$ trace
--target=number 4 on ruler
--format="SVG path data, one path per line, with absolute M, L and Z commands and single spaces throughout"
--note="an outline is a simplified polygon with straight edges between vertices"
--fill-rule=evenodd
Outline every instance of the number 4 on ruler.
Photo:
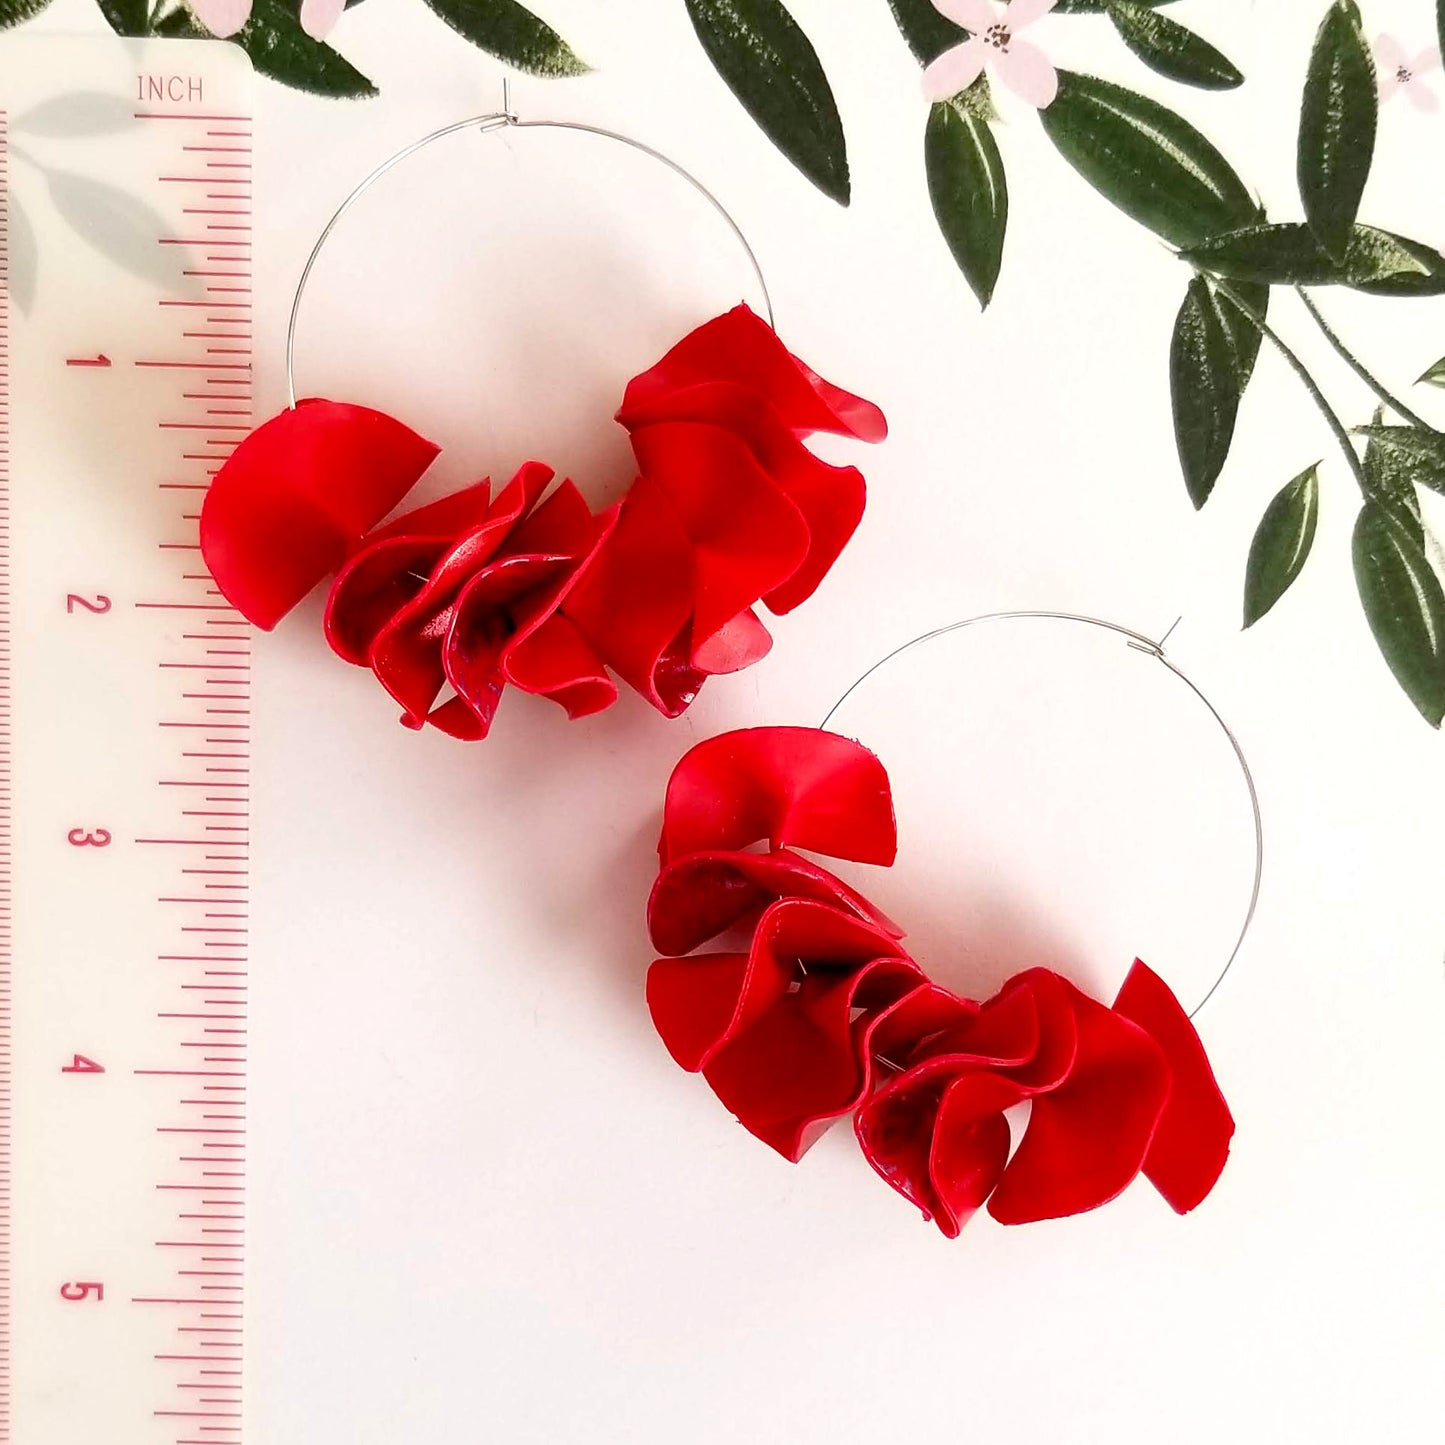
M 105 1072 L 104 1066 L 78 1053 L 73 1055 L 72 1063 L 62 1067 L 60 1072 L 70 1074 L 100 1074 Z

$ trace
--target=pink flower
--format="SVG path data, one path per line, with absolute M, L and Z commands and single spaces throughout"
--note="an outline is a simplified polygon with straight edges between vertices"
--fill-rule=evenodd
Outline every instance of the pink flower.
M 1058 73 L 1041 49 L 1018 34 L 1053 9 L 1058 0 L 1012 0 L 1001 8 L 991 0 L 931 0 L 936 10 L 969 33 L 968 39 L 937 57 L 924 71 L 923 84 L 926 96 L 935 102 L 946 100 L 971 86 L 986 68 L 1026 103 L 1041 110 L 1051 104 L 1058 91 Z
M 1376 41 L 1375 51 L 1379 76 L 1379 93 L 1382 101 L 1389 99 L 1402 89 L 1408 94 L 1416 107 L 1424 112 L 1438 109 L 1438 100 L 1434 92 L 1421 82 L 1420 76 L 1441 66 L 1441 55 L 1437 48 L 1429 47 L 1411 59 L 1394 37 L 1382 34 Z
M 190 7 L 205 28 L 218 38 L 229 38 L 243 29 L 250 17 L 253 0 L 188 0 Z M 330 32 L 344 10 L 346 0 L 302 0 L 299 17 L 302 28 L 312 39 L 320 41 Z

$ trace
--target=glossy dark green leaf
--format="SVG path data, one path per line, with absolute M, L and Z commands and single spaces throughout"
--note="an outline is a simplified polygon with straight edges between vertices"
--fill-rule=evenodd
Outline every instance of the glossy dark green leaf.
M 105 21 L 116 34 L 131 37 L 151 34 L 149 0 L 97 0 L 98 6 Z M 19 0 L 20 5 L 24 4 L 26 0 Z
M 1436 19 L 1439 44 L 1442 54 L 1445 54 L 1445 0 L 1437 0 L 1437 15 Z
M 208 32 L 194 20 L 190 11 L 183 4 L 153 19 L 152 28 L 155 34 L 172 38 L 210 38 Z
M 518 69 L 540 76 L 553 78 L 584 74 L 591 68 L 578 57 L 556 31 L 515 0 L 425 0 L 429 7 L 449 25 L 475 45 Z
M 1190 498 L 1197 509 L 1207 501 L 1227 459 L 1234 433 L 1240 401 L 1250 378 L 1259 351 L 1259 330 L 1226 298 L 1218 294 L 1204 277 L 1193 277 L 1176 319 L 1171 344 L 1169 370 L 1174 427 L 1181 468 Z M 1247 305 L 1262 318 L 1268 305 L 1268 288 L 1250 286 L 1240 292 Z
M 962 42 L 968 33 L 939 13 L 930 0 L 888 0 L 898 26 L 916 59 L 926 66 L 946 50 Z
M 1310 60 L 1301 110 L 1297 152 L 1297 178 L 1308 224 L 1321 245 L 1332 256 L 1342 260 L 1351 241 L 1358 208 L 1372 162 L 1376 133 L 1378 101 L 1374 64 L 1354 0 L 1334 0 L 1319 27 Z
M 1375 464 L 1382 469 L 1390 468 L 1404 475 L 1411 485 L 1421 485 L 1445 494 L 1445 434 L 1409 425 L 1383 425 L 1378 419 L 1372 425 L 1356 428 L 1356 433 L 1367 436 L 1367 454 L 1378 459 Z
M 1170 79 L 1201 88 L 1218 90 L 1237 88 L 1243 81 L 1243 75 L 1226 56 L 1198 35 L 1176 21 L 1135 0 L 1108 0 L 1108 13 L 1116 29 L 1128 47 L 1150 68 Z
M 309 37 L 300 26 L 297 11 L 282 0 L 255 0 L 249 21 L 233 39 L 248 54 L 257 72 L 296 89 L 335 98 L 361 98 L 376 95 L 376 87 L 334 49 Z
M 1442 357 L 1418 377 L 1418 383 L 1424 383 L 1439 387 L 1445 387 L 1445 357 Z M 1442 5 L 1445 5 L 1445 0 L 1441 0 Z
M 1091 76 L 1060 70 L 1058 96 L 1039 116 L 1046 132 L 1065 158 L 1103 195 L 1136 220 L 1177 246 L 1187 246 L 1256 221 L 1259 209 L 1228 162 L 1198 130 L 1173 111 L 1137 93 Z
M 845 136 L 832 91 L 815 49 L 780 0 L 686 0 L 688 14 L 709 59 L 742 105 L 778 149 L 824 193 L 844 206 L 850 202 L 850 183 Z
M 52 0 L 0 0 L 0 28 L 7 28 L 21 23 L 33 17 L 44 9 Z
M 1309 555 L 1315 537 L 1318 515 L 1318 481 L 1316 464 L 1300 474 L 1277 493 L 1265 511 L 1252 541 L 1246 571 L 1244 603 L 1244 625 L 1247 629 L 1269 612 L 1298 575 Z
M 989 305 L 1000 269 L 1008 215 L 1008 193 L 1002 159 L 988 123 L 952 102 L 932 106 L 925 135 L 925 164 L 934 215 L 955 260 L 982 306 Z
M 1445 715 L 1445 595 L 1422 544 L 1388 511 L 1367 500 L 1357 520 L 1353 540 L 1353 564 L 1358 592 L 1375 641 L 1398 683 L 1427 722 L 1438 729 Z
M 1388 512 L 1417 541 L 1423 544 L 1425 532 L 1420 501 L 1416 485 L 1416 461 L 1401 449 L 1379 435 L 1394 429 L 1383 426 L 1383 411 L 1377 408 L 1372 426 L 1356 430 L 1366 435 L 1366 446 L 1362 461 L 1362 489 L 1366 498 Z
M 1180 252 L 1183 258 L 1199 269 L 1224 276 L 1273 284 L 1341 284 L 1378 295 L 1415 296 L 1445 294 L 1445 257 L 1431 247 L 1388 232 L 1356 224 L 1342 260 L 1335 261 L 1320 246 L 1308 226 L 1298 223 L 1251 225 L 1209 239 Z
M 1059 14 L 1089 14 L 1102 13 L 1110 9 L 1110 0 L 1059 0 L 1052 13 Z M 1177 0 L 1137 0 L 1144 8 L 1155 9 L 1177 2 Z

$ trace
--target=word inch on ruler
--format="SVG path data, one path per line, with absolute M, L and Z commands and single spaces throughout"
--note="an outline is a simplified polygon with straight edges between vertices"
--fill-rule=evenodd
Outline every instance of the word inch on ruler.
M 0 1438 L 28 1445 L 225 1445 L 242 1439 L 250 714 L 249 627 L 217 591 L 200 558 L 197 521 L 208 482 L 251 426 L 251 123 L 249 66 L 233 48 L 205 42 L 18 36 L 0 42 L 0 633 Z

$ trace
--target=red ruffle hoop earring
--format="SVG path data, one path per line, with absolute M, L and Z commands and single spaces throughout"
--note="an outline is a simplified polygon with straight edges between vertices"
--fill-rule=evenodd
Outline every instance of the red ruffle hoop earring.
M 857 1142 L 874 1171 L 953 1238 L 981 1206 L 1005 1225 L 1077 1214 L 1104 1205 L 1142 1173 L 1178 1213 L 1192 1211 L 1211 1191 L 1225 1166 L 1235 1125 L 1191 1018 L 1162 978 L 1137 959 L 1111 1006 L 1095 1000 L 1053 970 L 1028 968 L 985 1001 L 963 997 L 932 980 L 903 946 L 904 931 L 862 894 L 808 855 L 887 867 L 895 861 L 897 841 L 889 778 L 880 759 L 859 743 L 820 728 L 764 727 L 728 733 L 696 745 L 677 765 L 666 789 L 657 876 L 646 912 L 657 959 L 649 969 L 646 994 L 652 1020 L 675 1063 L 703 1078 L 744 1128 L 794 1163 L 835 1121 L 851 1117 Z M 1222 982 L 1252 921 L 1262 870 L 1262 827 L 1253 779 L 1238 742 L 1197 686 L 1183 678 L 1227 734 L 1248 787 L 1257 844 L 1254 886 L 1239 941 L 1205 1001 Z M 970 619 L 954 628 L 1024 615 L 1105 626 L 1164 660 L 1161 646 L 1115 624 L 1065 614 L 1028 612 Z M 1014 1149 L 1006 1109 L 1030 1101 L 1028 1126 Z M 698 951 L 726 935 L 727 951 Z
M 709 676 L 741 670 L 768 653 L 772 639 L 756 608 L 783 615 L 807 600 L 822 582 L 862 519 L 866 484 L 856 468 L 826 464 L 804 443 L 818 431 L 876 443 L 887 431 L 878 407 L 826 381 L 788 351 L 773 330 L 771 304 L 753 251 L 722 204 L 690 173 L 646 145 L 613 132 L 571 122 L 521 121 L 507 110 L 442 127 L 384 161 L 352 191 L 324 228 L 304 268 L 293 303 L 287 342 L 288 408 L 250 433 L 215 475 L 200 513 L 201 551 L 221 593 L 249 620 L 268 630 L 330 575 L 324 635 L 338 657 L 372 671 L 414 729 L 430 724 L 462 740 L 485 737 L 507 686 L 554 700 L 574 719 L 601 711 L 617 700 L 619 679 L 670 718 L 684 712 Z M 621 502 L 595 513 L 576 485 L 531 461 L 494 495 L 488 479 L 380 525 L 425 473 L 440 449 L 385 412 L 320 398 L 296 399 L 293 374 L 295 329 L 306 282 L 329 235 L 360 195 L 406 157 L 456 131 L 507 127 L 574 130 L 616 141 L 665 163 L 710 203 L 742 243 L 766 300 L 766 321 L 743 304 L 697 327 L 627 385 L 615 419 L 629 432 L 639 473 Z

